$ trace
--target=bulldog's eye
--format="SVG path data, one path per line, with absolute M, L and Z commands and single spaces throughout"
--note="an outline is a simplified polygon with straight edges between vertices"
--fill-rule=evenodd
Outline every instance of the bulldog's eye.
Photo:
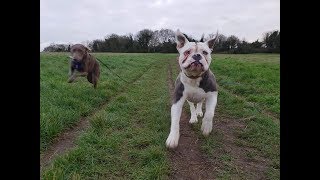
M 192 52 L 189 50 L 187 51 L 186 52 L 185 50 L 184 55 L 188 55 Z
M 209 53 L 207 51 L 203 51 L 203 54 L 206 55 Z

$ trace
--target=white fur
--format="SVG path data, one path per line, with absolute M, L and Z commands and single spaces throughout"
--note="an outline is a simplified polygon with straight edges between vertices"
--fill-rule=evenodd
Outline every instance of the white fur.
M 183 106 L 186 100 L 188 101 L 190 108 L 191 113 L 191 117 L 189 123 L 195 123 L 198 121 L 197 116 L 203 117 L 202 109 L 202 105 L 205 100 L 206 102 L 206 110 L 202 122 L 201 128 L 202 132 L 205 136 L 209 135 L 212 130 L 212 123 L 215 112 L 217 102 L 217 98 L 218 92 L 206 92 L 201 88 L 199 86 L 202 76 L 195 79 L 192 79 L 186 76 L 185 67 L 186 67 L 195 60 L 191 58 L 193 54 L 197 53 L 201 54 L 202 58 L 200 61 L 203 65 L 205 71 L 209 69 L 209 66 L 211 62 L 211 48 L 208 47 L 208 42 L 209 40 L 204 43 L 197 43 L 197 48 L 194 42 L 188 42 L 187 38 L 182 48 L 179 43 L 177 40 L 177 48 L 180 54 L 179 59 L 179 64 L 182 71 L 179 76 L 180 80 L 184 84 L 184 89 L 182 97 L 178 101 L 172 105 L 171 110 L 171 126 L 170 133 L 166 141 L 166 146 L 169 148 L 174 148 L 178 146 L 179 138 L 179 123 Z M 191 50 L 192 52 L 183 64 L 182 61 L 185 57 L 183 53 L 187 50 Z M 176 40 L 178 35 L 182 35 L 184 37 L 178 29 L 176 36 Z M 201 51 L 208 51 L 208 55 L 204 55 Z M 197 103 L 197 107 L 194 106 L 194 103 Z
M 183 95 L 180 99 L 179 101 L 172 105 L 171 110 L 171 126 L 170 133 L 166 141 L 167 148 L 168 147 L 173 148 L 177 146 L 178 144 L 180 134 L 179 133 L 179 123 L 181 115 L 183 105 L 185 101 L 185 96 Z
M 196 42 L 198 43 L 193 42 L 189 42 L 181 32 L 178 30 L 177 29 L 176 36 L 176 37 L 177 49 L 180 55 L 179 56 L 179 64 L 183 73 L 189 74 L 188 73 L 185 69 L 187 67 L 194 61 L 192 57 L 195 54 L 200 54 L 202 58 L 201 59 L 199 62 L 203 64 L 204 71 L 208 70 L 212 60 L 211 56 L 212 48 L 209 48 L 208 44 L 210 40 L 211 41 L 216 40 L 212 38 L 204 42 Z M 180 47 L 181 46 L 181 42 L 177 40 L 178 39 L 177 37 L 179 36 L 184 37 L 185 39 L 184 38 L 185 41 L 184 46 Z M 188 49 L 191 52 L 187 59 L 183 62 L 183 61 L 185 58 L 184 51 L 185 53 Z M 207 53 L 208 54 L 204 54 L 203 51 L 206 51 Z M 218 36 L 218 35 L 219 34 L 215 35 Z
M 181 82 L 184 84 L 184 93 L 186 93 L 186 99 L 194 103 L 198 103 L 202 101 L 203 101 L 206 96 L 206 94 L 204 90 L 198 87 L 202 78 L 201 77 L 196 79 L 191 79 L 187 77 L 184 73 L 180 73 L 180 78 Z
M 211 131 L 212 131 L 212 127 L 213 119 L 217 102 L 217 98 L 218 92 L 216 91 L 214 92 L 209 92 L 207 93 L 206 102 L 206 111 L 204 117 L 202 121 L 202 125 L 201 128 L 203 135 L 208 136 Z
M 198 105 L 195 107 L 194 103 L 187 100 L 188 103 L 190 107 L 191 117 L 189 121 L 189 123 L 194 124 L 192 123 L 197 123 L 198 121 L 197 117 L 199 116 L 201 117 L 203 116 L 202 109 L 202 105 L 204 100 L 203 100 L 196 104 Z
M 195 109 L 194 103 L 193 103 L 189 101 L 186 102 L 188 102 L 190 107 L 191 117 L 189 121 L 189 123 L 193 124 L 191 123 L 197 123 L 198 121 L 196 111 L 196 107 Z
M 203 116 L 202 107 L 203 101 L 202 101 L 198 103 L 197 102 L 196 115 L 202 117 Z
M 204 90 L 196 86 L 200 83 L 201 77 L 195 79 L 191 79 L 187 77 L 184 73 L 180 73 L 180 79 L 184 86 L 184 90 L 183 95 L 178 102 L 172 105 L 171 110 L 171 126 L 170 133 L 166 141 L 166 146 L 170 148 L 174 148 L 178 146 L 179 136 L 180 136 L 179 131 L 179 123 L 183 106 L 183 105 L 187 99 L 190 106 L 191 116 L 189 123 L 195 123 L 198 121 L 197 117 L 198 115 L 202 116 L 202 104 L 205 99 L 206 101 L 206 110 L 204 116 L 202 120 L 202 124 L 201 128 L 203 135 L 208 136 L 212 130 L 212 123 L 217 102 L 217 97 L 218 93 L 217 91 L 213 92 L 209 92 L 205 93 Z M 196 110 L 193 103 L 197 103 L 197 108 Z

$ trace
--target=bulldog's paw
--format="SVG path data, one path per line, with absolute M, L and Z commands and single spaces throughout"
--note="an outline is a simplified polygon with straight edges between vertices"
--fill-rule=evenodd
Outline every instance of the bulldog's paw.
M 198 121 L 197 117 L 195 116 L 196 117 L 191 117 L 189 121 L 190 124 L 197 123 Z
M 200 110 L 201 111 L 197 111 L 196 114 L 197 116 L 202 117 L 203 116 L 203 112 Z
M 172 148 L 170 149 L 175 148 L 178 146 L 179 137 L 179 133 L 171 133 L 171 131 L 166 141 L 166 147 L 168 148 Z
M 203 120 L 202 122 L 201 131 L 202 129 L 202 134 L 205 136 L 207 136 L 211 133 L 212 129 L 212 120 L 207 121 L 209 120 Z

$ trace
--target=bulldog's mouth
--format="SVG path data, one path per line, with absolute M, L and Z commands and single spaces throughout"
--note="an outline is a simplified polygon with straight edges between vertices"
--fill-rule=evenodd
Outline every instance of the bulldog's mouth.
M 203 64 L 198 61 L 195 61 L 193 62 L 186 67 L 186 69 L 193 71 L 196 71 L 203 70 Z

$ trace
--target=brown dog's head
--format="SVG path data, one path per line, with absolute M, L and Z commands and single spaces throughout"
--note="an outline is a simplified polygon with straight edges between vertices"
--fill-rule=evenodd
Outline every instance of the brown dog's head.
M 85 46 L 81 44 L 76 44 L 74 45 L 70 48 L 71 58 L 75 60 L 80 61 L 84 59 L 84 56 L 85 58 L 90 50 L 90 49 Z

